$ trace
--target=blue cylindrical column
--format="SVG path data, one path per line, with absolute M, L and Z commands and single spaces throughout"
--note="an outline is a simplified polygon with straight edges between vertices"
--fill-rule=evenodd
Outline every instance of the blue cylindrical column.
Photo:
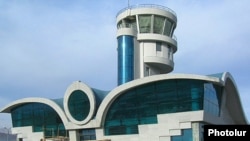
M 126 35 L 122 35 L 117 38 L 118 42 L 118 78 L 118 85 L 124 84 L 125 83 L 134 79 L 134 37 L 132 36 Z

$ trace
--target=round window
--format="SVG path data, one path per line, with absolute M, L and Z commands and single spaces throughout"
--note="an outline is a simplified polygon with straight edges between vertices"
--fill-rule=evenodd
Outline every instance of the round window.
M 90 102 L 88 97 L 83 91 L 79 90 L 76 90 L 72 92 L 70 96 L 68 101 L 68 105 L 69 111 L 72 117 L 76 120 L 81 121 L 85 119 L 89 114 L 90 110 Z

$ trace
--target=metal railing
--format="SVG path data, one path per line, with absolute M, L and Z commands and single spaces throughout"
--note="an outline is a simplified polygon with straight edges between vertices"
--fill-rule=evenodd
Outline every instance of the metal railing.
M 116 17 L 123 12 L 129 9 L 146 8 L 152 8 L 161 9 L 169 12 L 176 16 L 176 13 L 171 9 L 167 7 L 159 5 L 151 4 L 141 4 L 139 5 L 135 5 L 129 6 L 120 10 L 117 14 Z
M 173 35 L 172 38 L 173 39 L 176 41 L 177 41 L 177 39 L 176 35 Z

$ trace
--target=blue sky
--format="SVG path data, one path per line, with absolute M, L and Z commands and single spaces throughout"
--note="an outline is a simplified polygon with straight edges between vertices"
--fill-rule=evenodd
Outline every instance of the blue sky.
M 124 0 L 100 0 L 96 1 L 78 0 L 73 1 L 63 0 L 0 0 L 0 98 L 0 108 L 4 107 L 5 105 L 18 99 L 29 97 L 62 98 L 67 88 L 73 81 L 80 80 L 90 86 L 96 88 L 104 90 L 112 90 L 116 85 L 117 74 L 116 65 L 116 16 L 117 12 L 128 5 L 128 1 Z M 250 42 L 250 19 L 249 15 L 250 11 L 250 1 L 246 0 L 235 1 L 229 0 L 212 1 L 190 0 L 130 0 L 130 5 L 143 4 L 156 4 L 165 6 L 170 8 L 176 12 L 178 20 L 177 27 L 175 31 L 178 41 L 178 51 L 174 54 L 175 67 L 173 73 L 187 73 L 204 75 L 223 72 L 230 72 L 234 78 L 237 85 L 244 110 L 248 119 L 250 119 L 250 98 L 248 95 L 250 91 L 250 81 L 249 77 L 250 67 L 250 50 L 249 46 Z M 11 126 L 9 114 L 0 114 L 0 128 L 4 126 Z

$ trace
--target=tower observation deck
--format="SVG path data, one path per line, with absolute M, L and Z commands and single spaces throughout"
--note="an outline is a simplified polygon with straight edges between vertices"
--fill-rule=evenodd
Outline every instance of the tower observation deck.
M 118 12 L 116 19 L 117 23 L 118 59 L 118 85 L 128 82 L 132 80 L 149 76 L 153 75 L 160 74 L 168 73 L 172 71 L 174 67 L 173 55 L 177 50 L 177 42 L 175 37 L 173 34 L 177 24 L 177 18 L 175 12 L 169 8 L 157 5 L 138 5 L 136 6 L 130 6 Z

